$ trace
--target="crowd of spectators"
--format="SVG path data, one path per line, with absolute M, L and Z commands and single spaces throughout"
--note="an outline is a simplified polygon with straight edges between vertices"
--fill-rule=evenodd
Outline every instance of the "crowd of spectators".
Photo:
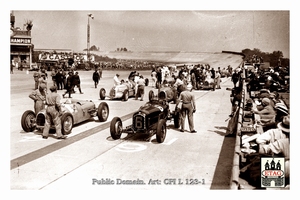
M 290 113 L 289 102 L 283 99 L 281 95 L 289 93 L 289 67 L 284 67 L 280 66 L 274 67 L 264 67 L 262 64 L 260 65 L 255 64 L 253 69 L 249 70 L 245 67 L 245 79 L 244 83 L 249 94 L 245 98 L 244 115 L 242 119 L 243 125 L 247 126 L 248 123 L 245 119 L 247 118 L 245 113 L 249 110 L 253 117 L 253 127 L 256 127 L 257 134 L 250 136 L 241 134 L 242 142 L 241 149 L 244 154 L 244 157 L 247 158 L 244 164 L 242 164 L 241 175 L 252 185 L 258 188 L 261 188 L 261 169 L 257 167 L 261 162 L 259 158 L 264 157 L 281 157 L 285 159 L 285 163 L 283 163 L 285 172 L 285 187 L 289 187 L 289 180 L 290 144 Z

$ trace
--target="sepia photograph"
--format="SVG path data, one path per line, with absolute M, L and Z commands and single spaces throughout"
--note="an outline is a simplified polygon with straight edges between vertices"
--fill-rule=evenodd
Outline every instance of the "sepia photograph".
M 10 45 L 5 35 L 5 65 L 10 65 L 10 75 L 5 71 L 5 86 L 8 98 L 8 129 L 3 132 L 6 138 L 3 152 L 4 160 L 8 163 L 4 170 L 7 177 L 6 188 L 11 196 L 22 198 L 16 191 L 44 191 L 52 195 L 56 192 L 73 191 L 72 196 L 87 198 L 85 191 L 92 195 L 109 194 L 111 198 L 118 197 L 152 196 L 183 197 L 189 194 L 195 198 L 203 192 L 210 194 L 225 191 L 244 191 L 247 195 L 250 191 L 273 190 L 265 194 L 270 197 L 274 191 L 290 191 L 296 188 L 296 170 L 290 170 L 290 155 L 296 146 L 290 147 L 291 91 L 291 76 L 297 65 L 291 60 L 295 44 L 292 23 L 295 19 L 292 3 L 282 6 L 244 6 L 236 1 L 228 1 L 236 4 L 200 6 L 195 0 L 156 7 L 149 2 L 142 4 L 132 0 L 123 6 L 117 1 L 108 5 L 88 0 L 86 5 L 57 5 L 31 7 L 14 4 L 5 9 L 4 24 L 10 23 Z M 292 163 L 296 163 L 294 155 Z

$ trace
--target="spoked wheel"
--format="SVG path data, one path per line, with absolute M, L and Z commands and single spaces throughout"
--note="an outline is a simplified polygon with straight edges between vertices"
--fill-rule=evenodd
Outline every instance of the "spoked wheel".
M 32 111 L 30 110 L 28 110 L 24 112 L 21 118 L 21 125 L 24 131 L 27 132 L 33 132 L 31 131 L 35 130 L 35 124 L 34 126 L 35 122 L 34 124 L 36 118 L 36 114 Z
M 63 135 L 67 135 L 71 133 L 73 126 L 74 123 L 72 115 L 69 113 L 64 113 L 61 118 L 61 130 Z
M 111 137 L 115 140 L 120 139 L 122 132 L 122 122 L 120 118 L 118 117 L 114 117 L 112 121 L 111 122 L 110 127 L 110 131 Z
M 163 143 L 165 139 L 166 135 L 166 130 L 167 132 L 166 125 L 166 121 L 164 119 L 160 119 L 157 126 L 156 139 L 158 143 Z
M 106 121 L 109 115 L 109 108 L 107 103 L 105 102 L 103 102 L 99 104 L 98 109 L 98 113 L 97 113 L 99 121 L 102 122 Z

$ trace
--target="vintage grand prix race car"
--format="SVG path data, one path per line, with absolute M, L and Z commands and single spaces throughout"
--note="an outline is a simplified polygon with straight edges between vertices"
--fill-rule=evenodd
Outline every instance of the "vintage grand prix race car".
M 80 123 L 88 120 L 94 117 L 98 116 L 99 121 L 102 122 L 106 121 L 109 115 L 109 108 L 107 103 L 103 102 L 99 104 L 98 108 L 96 108 L 95 103 L 89 100 L 79 100 L 71 99 L 73 100 L 68 99 L 68 100 L 61 104 L 62 109 L 63 113 L 61 117 L 61 128 L 62 134 L 66 135 L 71 133 L 73 126 Z M 31 132 L 37 129 L 43 129 L 45 124 L 46 108 L 35 114 L 35 111 L 28 110 L 24 112 L 21 118 L 21 126 L 25 132 Z M 54 125 L 52 124 L 50 129 L 55 129 Z
M 110 99 L 120 99 L 124 101 L 127 101 L 129 97 L 135 97 L 137 90 L 136 85 L 139 78 L 139 76 L 134 76 L 133 81 L 131 84 L 127 79 L 127 81 L 119 85 L 115 86 L 112 87 L 108 95 L 106 94 L 106 90 L 103 88 L 100 89 L 99 94 L 100 99 L 103 100 L 107 97 Z M 149 82 L 149 81 L 146 77 L 145 82 L 145 86 L 148 86 Z
M 171 102 L 176 103 L 176 102 L 178 98 L 178 94 L 177 89 L 171 86 L 166 86 L 168 87 L 163 87 L 158 91 L 163 92 L 165 92 L 166 100 L 167 102 Z M 150 90 L 148 95 L 149 99 L 150 102 L 156 95 L 155 95 L 153 90 Z
M 109 95 L 106 95 L 106 90 L 103 88 L 100 89 L 99 94 L 101 100 L 103 100 L 107 97 L 110 99 L 121 99 L 125 101 L 127 101 L 129 97 L 134 97 L 136 93 L 136 91 L 135 87 L 132 87 L 129 83 L 125 83 L 120 85 L 114 86 L 112 87 L 109 93 Z
M 156 141 L 159 143 L 163 143 L 165 139 L 167 130 L 167 126 L 166 124 L 167 120 L 174 119 L 174 127 L 177 128 L 179 127 L 179 113 L 177 110 L 170 112 L 169 104 L 166 100 L 165 92 L 161 92 L 158 99 L 154 98 L 138 109 L 138 111 L 133 114 L 132 121 L 132 125 L 125 127 L 123 127 L 121 119 L 118 117 L 114 117 L 110 125 L 110 131 L 111 137 L 115 140 L 120 139 L 122 133 L 134 133 L 147 134 L 151 135 L 156 134 Z
M 197 84 L 197 88 L 201 90 L 209 90 L 214 89 L 215 85 L 214 80 L 213 78 L 209 78 L 205 79 L 205 81 L 201 82 L 199 82 Z

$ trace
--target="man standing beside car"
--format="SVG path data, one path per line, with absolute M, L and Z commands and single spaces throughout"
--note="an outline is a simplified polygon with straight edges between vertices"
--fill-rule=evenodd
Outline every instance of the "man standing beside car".
M 35 114 L 37 115 L 39 111 L 45 108 L 45 101 L 47 90 L 47 88 L 45 84 L 40 84 L 38 87 L 38 89 L 33 91 L 29 96 L 33 101 L 34 99 L 34 106 Z
M 66 139 L 66 136 L 62 135 L 61 128 L 61 120 L 60 118 L 62 114 L 61 104 L 60 101 L 60 97 L 58 93 L 57 95 L 57 87 L 55 86 L 51 86 L 50 89 L 50 93 L 46 95 L 46 101 L 47 109 L 46 107 L 45 125 L 42 136 L 43 139 L 47 139 L 48 137 L 51 123 L 52 121 L 54 125 L 56 130 L 57 139 Z
M 140 95 L 141 98 L 140 101 L 143 101 L 144 94 L 145 80 L 141 74 L 137 82 L 137 88 L 138 86 L 137 91 L 135 98 L 136 101 Z
M 189 87 L 185 85 L 183 86 L 184 90 L 180 93 L 179 98 L 176 104 L 176 108 L 177 108 L 180 101 L 182 104 L 180 112 L 181 121 L 180 119 L 181 124 L 181 128 L 180 131 L 183 132 L 184 132 L 185 128 L 185 121 L 186 115 L 188 116 L 188 120 L 190 131 L 191 133 L 195 133 L 197 132 L 194 128 L 193 114 L 196 112 L 195 96 L 194 95 L 191 91 L 192 87 Z M 191 86 L 190 84 L 189 86 Z

